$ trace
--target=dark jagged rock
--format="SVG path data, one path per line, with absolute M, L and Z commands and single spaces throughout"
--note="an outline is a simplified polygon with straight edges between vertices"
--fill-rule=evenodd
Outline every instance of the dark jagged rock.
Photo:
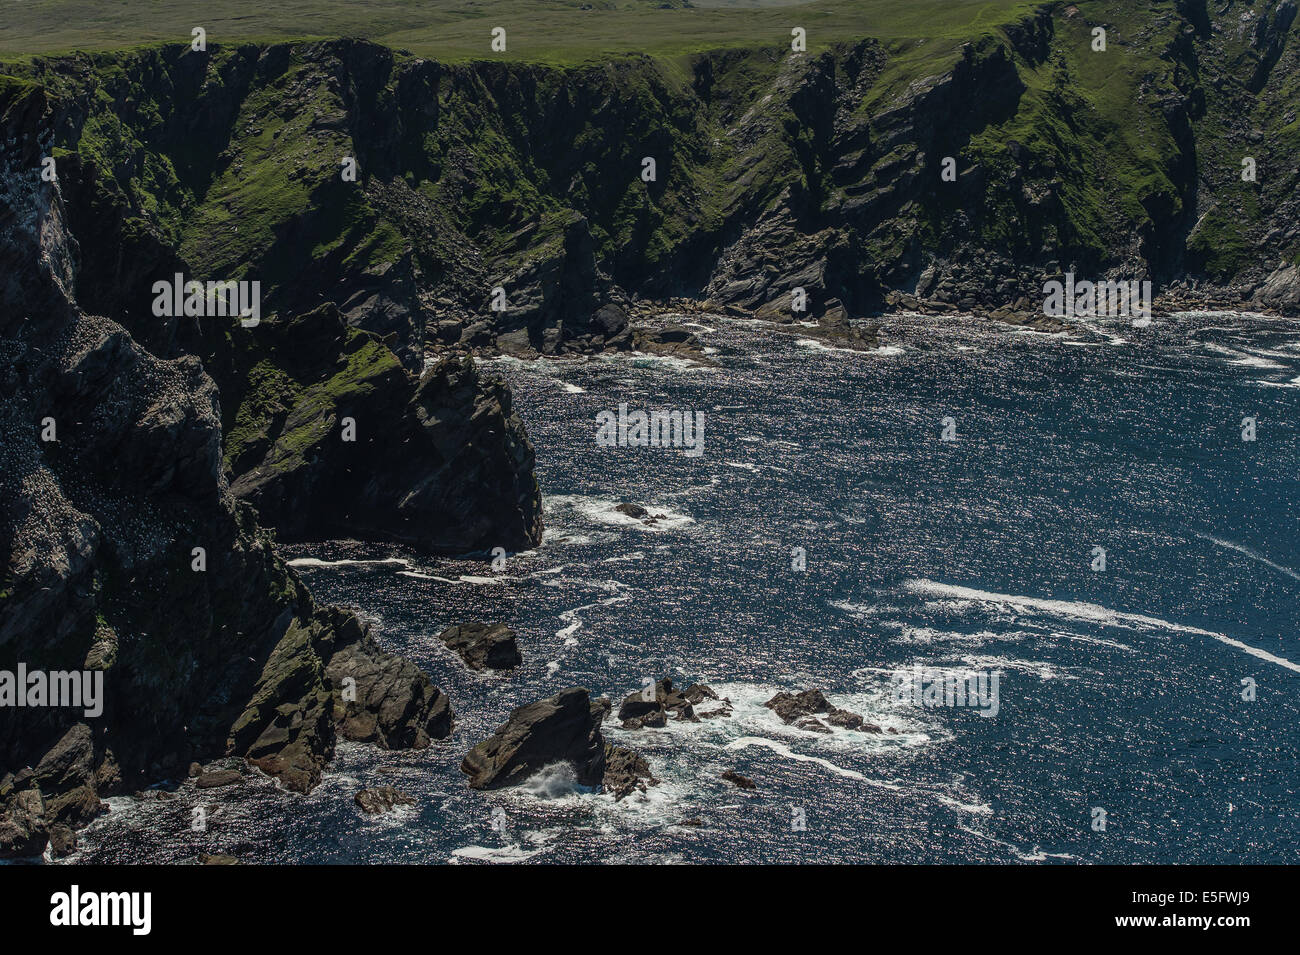
M 379 648 L 368 627 L 351 613 L 327 607 L 305 625 L 292 624 L 265 664 L 250 703 L 231 728 L 229 750 L 246 754 L 250 762 L 280 779 L 289 788 L 305 791 L 316 785 L 336 735 L 388 749 L 422 748 L 450 734 L 454 718 L 447 696 L 413 663 Z
M 687 329 L 676 325 L 670 325 L 665 327 L 639 327 L 634 329 L 632 339 L 634 349 L 639 352 L 687 359 L 699 363 L 710 363 L 697 336 Z
M 60 824 L 53 827 L 50 831 L 50 847 L 51 855 L 55 858 L 63 858 L 75 852 L 78 846 L 78 839 L 75 831 L 67 825 Z
M 469 751 L 461 763 L 461 771 L 468 776 L 471 789 L 492 789 L 519 784 L 548 765 L 565 761 L 574 767 L 578 784 L 595 787 L 601 784 L 605 768 L 605 742 L 599 729 L 605 710 L 591 701 L 587 689 L 569 688 L 549 698 L 517 708 L 492 736 Z
M 622 728 L 632 730 L 646 728 L 665 728 L 667 724 L 667 714 L 661 705 L 654 708 L 639 716 L 626 718 L 621 721 Z
M 493 736 L 471 749 L 461 763 L 461 771 L 468 776 L 471 789 L 492 789 L 519 784 L 549 765 L 564 762 L 572 766 L 579 785 L 600 786 L 619 800 L 658 782 L 652 775 L 648 762 L 634 750 L 606 743 L 599 727 L 609 712 L 608 699 L 591 700 L 586 689 L 570 688 L 550 698 L 517 708 Z
M 515 632 L 503 624 L 486 624 L 479 621 L 451 626 L 442 632 L 438 637 L 448 648 L 458 654 L 467 665 L 473 670 L 496 669 L 509 669 L 521 665 L 522 657 L 518 649 Z
M 482 289 L 505 288 L 507 308 L 497 312 L 493 323 L 468 327 L 458 343 L 464 346 L 480 346 L 494 342 L 501 350 L 516 354 L 535 353 L 555 354 L 626 349 L 632 345 L 625 308 L 615 299 L 622 296 L 610 278 L 597 264 L 593 239 L 586 216 L 572 211 L 527 226 L 505 242 L 506 246 L 518 250 L 490 261 Z M 476 310 L 479 315 L 493 315 L 492 302 L 487 295 Z
M 831 708 L 824 696 L 820 691 L 814 689 L 802 691 L 796 694 L 781 691 L 763 705 L 773 710 L 785 723 L 791 723 L 802 717 L 818 713 L 827 713 Z
M 756 786 L 755 782 L 750 778 L 742 775 L 734 770 L 728 769 L 721 774 L 719 778 L 732 783 L 739 788 L 749 790 L 754 790 Z
M 37 856 L 41 853 L 48 840 L 48 832 L 45 816 L 45 805 L 38 788 L 27 788 L 16 792 L 0 787 L 0 799 L 4 800 L 4 808 L 0 813 L 0 858 Z
M 622 502 L 614 508 L 617 512 L 640 522 L 648 527 L 653 527 L 667 515 L 661 513 L 653 514 L 646 508 L 641 505 L 630 502 Z
M 880 727 L 865 722 L 860 715 L 831 706 L 820 690 L 810 689 L 798 693 L 780 692 L 763 705 L 775 711 L 784 722 L 809 731 L 825 734 L 833 732 L 831 726 L 866 732 L 881 733 Z
M 72 725 L 62 737 L 44 755 L 37 764 L 31 776 L 31 781 L 40 789 L 47 818 L 74 826 L 83 826 L 101 814 L 103 808 L 96 791 L 94 749 L 90 727 L 83 721 Z
M 653 777 L 648 763 L 637 751 L 605 743 L 605 768 L 603 778 L 603 790 L 613 795 L 616 801 L 620 801 L 635 792 L 645 792 L 648 785 L 657 785 L 659 781 Z
M 703 720 L 732 716 L 732 707 L 730 699 L 719 697 L 717 693 L 705 684 L 694 684 L 683 691 L 683 696 L 693 705 L 695 714 Z M 704 708 L 710 703 L 718 703 L 716 707 Z
M 699 704 L 706 700 L 718 701 L 720 698 L 712 688 L 705 684 L 694 684 L 684 689 L 682 696 L 692 704 Z
M 619 707 L 618 717 L 626 729 L 666 726 L 668 713 L 676 719 L 690 722 L 700 722 L 688 696 L 694 688 L 690 686 L 685 692 L 675 690 L 670 678 L 664 678 L 656 683 L 652 693 L 650 686 L 628 695 Z
M 832 709 L 824 718 L 825 722 L 833 726 L 849 729 L 858 730 L 863 728 L 863 718 L 859 715 L 842 709 Z
M 354 803 L 368 814 L 380 814 L 390 811 L 397 806 L 414 805 L 415 801 L 412 797 L 399 791 L 393 787 L 387 785 L 379 787 L 364 789 L 354 795 Z

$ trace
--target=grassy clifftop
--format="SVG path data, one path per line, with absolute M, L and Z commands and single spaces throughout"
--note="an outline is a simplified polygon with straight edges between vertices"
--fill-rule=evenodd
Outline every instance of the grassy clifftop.
M 1023 0 L 784 0 L 463 0 L 289 0 L 263 5 L 227 0 L 35 0 L 5 5 L 6 24 L 0 31 L 0 57 L 84 51 L 118 50 L 149 44 L 187 42 L 193 27 L 204 27 L 210 41 L 231 44 L 356 36 L 450 63 L 478 59 L 575 64 L 615 55 L 642 54 L 669 57 L 727 48 L 788 47 L 793 26 L 806 28 L 810 52 L 869 36 L 883 39 L 968 37 L 1008 21 L 1034 5 Z M 490 50 L 491 30 L 502 26 L 508 34 L 505 53 Z

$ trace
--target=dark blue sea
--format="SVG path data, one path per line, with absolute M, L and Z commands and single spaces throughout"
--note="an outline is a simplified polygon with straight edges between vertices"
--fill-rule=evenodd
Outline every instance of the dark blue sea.
M 488 556 L 432 560 L 392 546 L 344 542 L 283 548 L 319 601 L 351 605 L 371 621 L 383 646 L 414 658 L 453 699 L 457 732 L 423 752 L 390 752 L 344 743 L 323 784 L 308 797 L 280 792 L 268 779 L 236 789 L 112 800 L 114 811 L 83 833 L 76 861 L 188 861 L 204 850 L 261 862 L 451 862 L 1300 863 L 1300 320 L 1218 313 L 1181 315 L 1143 328 L 1104 321 L 1070 335 L 1041 335 L 972 319 L 888 318 L 876 352 L 841 351 L 764 326 L 717 317 L 689 317 L 715 365 L 648 356 L 565 361 L 489 360 L 484 369 L 509 381 L 535 446 L 546 521 L 545 543 L 493 570 Z M 663 675 L 681 685 L 702 680 L 732 702 L 732 716 L 633 732 L 607 722 L 606 736 L 645 753 L 660 784 L 622 802 L 579 788 L 562 766 L 511 792 L 470 792 L 456 766 L 516 706 L 577 684 L 615 700 Z M 620 405 L 704 412 L 704 450 L 598 447 L 595 416 Z M 912 667 L 1000 674 L 998 714 L 896 701 L 892 674 Z M 525 665 L 509 676 L 470 673 L 435 637 L 447 625 L 470 618 L 506 622 L 518 632 Z M 786 725 L 761 703 L 779 691 L 812 688 L 883 731 L 818 733 Z M 371 819 L 352 804 L 356 789 L 388 783 L 416 797 L 416 806 Z M 632 501 L 663 517 L 649 527 L 614 508 Z M 212 808 L 205 832 L 190 831 L 199 798 Z M 756 781 L 750 792 L 718 778 L 728 768 Z M 1242 440 L 1245 417 L 1255 419 L 1255 441 Z M 793 548 L 803 548 L 806 570 L 793 569 Z

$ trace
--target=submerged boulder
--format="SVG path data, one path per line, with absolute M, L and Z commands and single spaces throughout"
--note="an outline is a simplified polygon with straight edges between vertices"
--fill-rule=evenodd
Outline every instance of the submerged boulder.
M 412 797 L 399 791 L 390 785 L 380 786 L 381 787 L 363 789 L 355 794 L 354 799 L 355 804 L 368 814 L 381 814 L 389 811 L 397 806 L 412 805 L 416 802 Z
M 741 774 L 731 769 L 729 769 L 720 774 L 720 778 L 731 783 L 740 789 L 752 790 L 756 789 L 756 784 L 752 779 Z
M 39 789 L 33 788 L 21 791 L 8 801 L 6 807 L 0 813 L 0 858 L 35 856 L 41 854 L 49 836 L 45 816 L 45 804 Z

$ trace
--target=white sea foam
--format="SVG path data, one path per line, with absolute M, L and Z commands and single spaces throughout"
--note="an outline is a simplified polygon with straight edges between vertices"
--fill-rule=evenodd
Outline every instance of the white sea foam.
M 1248 352 L 1230 348 L 1213 343 L 1204 343 L 1202 347 L 1210 351 L 1223 356 L 1227 359 L 1227 364 L 1266 369 L 1284 369 L 1288 366 L 1263 357 L 1258 353 Z
M 1221 547 L 1240 553 L 1261 564 L 1279 573 L 1300 581 L 1300 572 L 1276 563 L 1266 558 L 1257 551 L 1247 546 L 1211 535 L 1197 533 L 1199 538 L 1212 542 Z
M 547 849 L 526 849 L 516 843 L 502 847 L 488 847 L 473 845 L 455 849 L 452 853 L 453 859 L 448 861 L 468 860 L 477 862 L 496 863 L 514 863 L 526 861 L 538 855 Z
M 860 355 L 872 355 L 882 357 L 893 357 L 903 354 L 905 350 L 902 346 L 892 345 L 887 345 L 869 349 L 859 349 L 839 347 L 827 344 L 819 340 L 806 338 L 797 338 L 797 344 L 807 349 L 828 353 L 838 353 Z
M 937 801 L 961 812 L 970 813 L 978 815 L 992 815 L 993 811 L 992 806 L 984 803 L 968 803 L 937 792 L 934 797 Z
M 898 789 L 902 787 L 869 779 L 856 771 L 845 768 L 825 759 L 794 752 L 783 743 L 763 737 L 741 737 L 727 744 L 725 749 L 731 750 L 742 749 L 753 746 L 763 747 L 771 750 L 786 758 L 796 761 L 813 763 L 821 766 L 840 776 L 891 789 Z
M 411 566 L 409 561 L 396 558 L 380 559 L 345 559 L 329 561 L 308 557 L 303 557 L 289 560 L 288 565 L 295 568 L 330 568 L 356 566 L 386 566 L 407 568 Z
M 566 762 L 558 762 L 544 767 L 525 781 L 519 788 L 519 792 L 532 798 L 550 801 L 572 799 L 590 795 L 595 791 L 593 787 L 583 786 L 577 780 L 573 766 Z
M 985 630 L 972 633 L 937 629 L 928 627 L 913 627 L 899 621 L 881 621 L 881 626 L 899 630 L 895 643 L 924 645 L 931 644 L 965 644 L 980 645 L 994 640 L 1017 641 L 1033 635 L 1028 631 L 1006 631 L 998 632 Z
M 1113 333 L 1092 322 L 1086 321 L 1076 316 L 1072 320 L 1074 324 L 1106 340 L 1105 344 L 1112 346 L 1120 346 L 1128 344 L 1129 340 Z M 1031 333 L 1035 333 L 1033 329 L 1023 329 Z M 1071 341 L 1067 337 L 1065 341 Z
M 617 508 L 621 502 L 617 499 L 593 496 L 575 495 L 553 495 L 545 498 L 545 509 L 569 508 L 588 520 L 605 525 L 632 528 L 655 533 L 678 530 L 695 523 L 694 518 L 685 513 L 655 503 L 641 503 L 652 517 L 658 517 L 657 521 L 649 524 L 620 512 Z
M 1024 612 L 1036 612 L 1108 626 L 1142 630 L 1161 630 L 1207 637 L 1294 672 L 1300 673 L 1300 664 L 1242 642 L 1226 635 L 1145 615 L 1114 610 L 1089 602 L 1057 600 L 996 593 L 923 579 L 915 579 L 905 582 L 905 588 L 912 592 L 925 595 L 969 600 L 981 603 L 1009 606 Z
M 664 355 L 634 351 L 628 357 L 622 359 L 631 363 L 633 367 L 659 367 L 679 372 L 708 372 L 713 370 L 711 366 L 703 364 L 697 361 L 672 355 Z
M 448 584 L 454 584 L 458 582 L 444 577 L 412 571 L 400 571 L 398 575 L 416 579 L 430 580 Z
M 589 535 L 573 533 L 555 526 L 548 526 L 543 529 L 543 546 L 570 545 L 582 545 L 591 543 L 596 539 Z M 613 535 L 611 535 L 603 539 L 613 539 Z
M 556 637 L 564 641 L 566 646 L 577 646 L 578 642 L 573 636 L 585 625 L 585 621 L 578 616 L 580 612 L 602 606 L 610 606 L 625 602 L 631 599 L 627 594 L 608 598 L 576 607 L 561 613 L 559 618 L 567 624 L 555 633 Z M 617 581 L 608 581 L 617 588 L 624 586 Z
M 811 683 L 801 678 L 797 683 L 782 686 L 750 683 L 707 682 L 721 697 L 730 701 L 731 715 L 714 717 L 697 723 L 669 720 L 666 732 L 707 747 L 724 746 L 736 738 L 759 737 L 833 753 L 861 753 L 923 745 L 932 739 L 931 731 L 922 728 L 913 709 L 895 706 L 890 696 L 888 680 L 880 680 L 878 685 L 864 691 L 829 694 L 828 701 L 833 705 L 861 715 L 866 722 L 879 726 L 884 731 L 877 734 L 830 726 L 831 733 L 821 733 L 785 723 L 764 703 L 782 690 L 802 689 Z M 699 708 L 700 712 L 715 708 L 711 703 Z
M 951 668 L 956 672 L 963 670 L 1002 671 L 1019 671 L 1045 680 L 1062 679 L 1076 679 L 1071 674 L 1046 662 L 1001 656 L 981 655 L 965 655 L 960 658 L 963 664 L 962 668 Z M 928 665 L 927 669 L 943 671 L 948 668 L 941 666 Z
M 1074 860 L 1078 857 L 1068 853 L 1046 853 L 1036 846 L 1031 852 L 1026 852 L 1013 844 L 996 838 L 965 826 L 958 826 L 960 830 L 983 840 L 1006 848 L 1022 862 L 1042 862 L 1051 859 Z
M 830 606 L 851 614 L 863 616 L 873 616 L 885 612 L 897 612 L 899 608 L 891 607 L 883 607 L 873 604 L 861 604 L 848 601 L 832 601 Z
M 1137 652 L 1133 647 L 1120 642 L 1099 637 L 1075 633 L 1070 631 L 1053 630 L 1047 635 L 1054 639 L 1068 640 L 1115 649 L 1131 653 Z

